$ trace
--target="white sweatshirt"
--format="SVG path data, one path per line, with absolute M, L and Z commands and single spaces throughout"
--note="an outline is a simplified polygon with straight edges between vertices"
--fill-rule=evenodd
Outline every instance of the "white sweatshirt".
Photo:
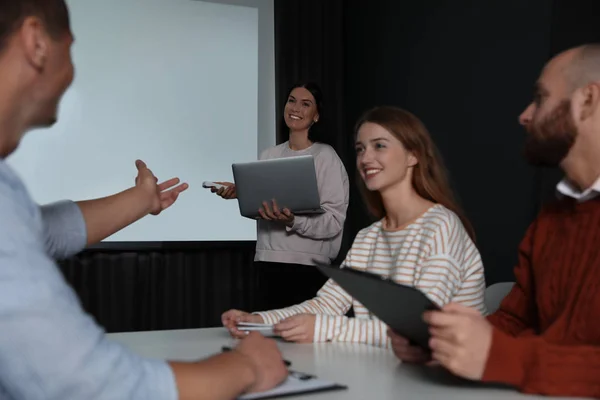
M 321 206 L 326 212 L 322 214 L 306 216 L 295 215 L 294 225 L 289 228 L 282 223 L 262 220 L 257 221 L 257 242 L 255 260 L 308 265 L 313 265 L 313 259 L 325 263 L 329 263 L 337 257 L 340 249 L 345 218 L 349 200 L 349 187 L 348 176 L 343 164 L 335 151 L 331 146 L 320 143 L 315 143 L 307 149 L 296 151 L 290 149 L 288 141 L 277 146 L 264 150 L 260 156 L 260 160 L 309 155 L 314 156 L 318 188 L 321 201 Z

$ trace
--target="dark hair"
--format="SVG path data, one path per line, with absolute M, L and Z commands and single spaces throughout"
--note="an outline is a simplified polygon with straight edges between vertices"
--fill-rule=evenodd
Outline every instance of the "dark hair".
M 8 39 L 13 33 L 19 29 L 26 18 L 33 16 L 37 17 L 41 20 L 50 36 L 56 39 L 70 32 L 70 25 L 68 9 L 64 0 L 0 0 L 0 52 L 4 50 Z
M 412 185 L 419 196 L 434 203 L 442 205 L 453 212 L 458 216 L 470 237 L 474 242 L 475 238 L 474 229 L 455 199 L 447 178 L 443 161 L 424 124 L 414 114 L 399 108 L 387 106 L 383 107 L 377 107 L 368 111 L 360 118 L 355 127 L 356 136 L 361 126 L 368 122 L 376 124 L 384 128 L 399 140 L 407 150 L 415 156 L 418 162 L 414 167 L 412 177 Z M 370 213 L 379 219 L 386 216 L 380 192 L 375 191 L 369 191 L 360 177 L 357 179 L 359 188 Z
M 315 104 L 319 115 L 319 120 L 309 128 L 308 137 L 312 142 L 323 142 L 324 138 L 321 127 L 324 126 L 323 119 L 324 118 L 323 111 L 323 95 L 319 86 L 313 82 L 298 82 L 289 89 L 285 98 L 285 104 L 288 100 L 290 95 L 293 90 L 300 87 L 306 89 L 311 93 L 315 100 Z M 285 137 L 289 131 L 283 115 L 282 116 L 280 126 L 280 137 Z

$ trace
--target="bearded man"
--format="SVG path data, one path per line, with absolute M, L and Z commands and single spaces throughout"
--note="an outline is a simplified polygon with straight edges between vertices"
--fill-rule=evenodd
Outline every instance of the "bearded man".
M 553 58 L 545 67 L 536 84 L 534 100 L 518 118 L 527 131 L 525 154 L 529 162 L 536 166 L 560 166 L 566 177 L 557 185 L 558 201 L 545 207 L 531 225 L 520 245 L 518 262 L 515 268 L 516 283 L 496 312 L 486 318 L 476 311 L 456 304 L 449 304 L 440 311 L 427 312 L 423 317 L 431 327 L 430 354 L 410 346 L 404 338 L 392 335 L 394 351 L 405 362 L 426 362 L 439 364 L 458 376 L 473 380 L 509 384 L 526 393 L 562 396 L 600 397 L 600 269 L 600 44 L 590 44 L 566 51 Z

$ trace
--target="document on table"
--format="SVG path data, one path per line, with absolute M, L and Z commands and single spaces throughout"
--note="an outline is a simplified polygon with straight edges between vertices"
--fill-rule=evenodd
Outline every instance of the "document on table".
M 269 399 L 308 393 L 314 393 L 335 390 L 344 390 L 348 388 L 330 381 L 322 380 L 310 375 L 292 371 L 290 371 L 290 375 L 288 377 L 282 384 L 275 388 L 265 392 L 246 394 L 237 399 L 242 400 Z

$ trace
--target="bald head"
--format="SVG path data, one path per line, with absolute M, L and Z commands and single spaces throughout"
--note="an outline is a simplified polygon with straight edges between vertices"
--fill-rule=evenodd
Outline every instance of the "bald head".
M 564 72 L 572 90 L 575 90 L 594 82 L 600 83 L 600 43 L 593 43 L 580 46 L 566 51 L 557 56 L 556 60 L 563 63 Z

